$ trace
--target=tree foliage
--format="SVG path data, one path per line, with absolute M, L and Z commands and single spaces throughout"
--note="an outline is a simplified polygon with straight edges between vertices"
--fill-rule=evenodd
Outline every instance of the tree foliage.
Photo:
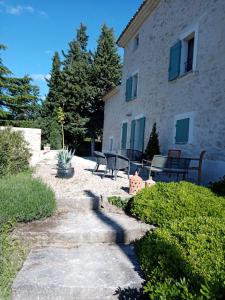
M 94 138 L 101 136 L 103 126 L 104 104 L 101 98 L 106 92 L 120 83 L 121 75 L 121 67 L 120 58 L 117 52 L 113 30 L 105 25 L 102 26 L 101 32 L 95 53 L 93 54 L 87 49 L 88 45 L 87 27 L 81 23 L 74 39 L 68 43 L 68 51 L 62 51 L 63 57 L 61 64 L 58 53 L 54 54 L 50 81 L 48 81 L 49 91 L 46 100 L 43 104 L 43 111 L 42 115 L 44 119 L 43 137 L 46 141 L 50 143 L 50 131 L 49 127 L 53 128 L 51 123 L 57 121 L 57 111 L 60 106 L 64 113 L 64 122 L 63 124 L 65 136 L 65 144 L 70 147 L 75 148 L 85 137 Z
M 94 57 L 92 66 L 91 81 L 93 89 L 94 95 L 93 99 L 92 99 L 89 111 L 89 118 L 90 120 L 88 124 L 89 135 L 94 138 L 102 134 L 104 113 L 104 103 L 102 100 L 103 95 L 108 91 L 113 88 L 120 84 L 122 73 L 122 66 L 120 58 L 117 51 L 113 29 L 108 27 L 104 24 L 101 29 L 101 33 L 99 38 L 96 52 L 94 53 Z
M 12 120 L 16 121 L 21 120 L 34 120 L 37 116 L 39 108 L 39 88 L 32 84 L 32 79 L 27 75 L 21 78 L 15 77 L 12 76 L 12 72 L 4 65 L 0 57 L 0 119 L 7 120 Z M 0 50 L 4 50 L 7 48 L 3 45 L 0 45 Z
M 41 117 L 39 120 L 39 124 L 42 130 L 42 140 L 43 144 L 50 143 L 52 149 L 61 149 L 61 130 L 59 125 L 57 122 L 57 109 L 61 106 L 62 102 L 62 97 L 61 93 L 62 87 L 62 80 L 61 63 L 58 52 L 55 52 L 52 61 L 52 68 L 50 72 L 50 79 L 46 79 L 48 87 L 49 87 L 49 91 L 45 100 L 43 103 L 41 113 Z
M 154 123 L 150 136 L 150 138 L 147 146 L 145 152 L 146 157 L 151 160 L 152 159 L 154 155 L 158 155 L 160 154 L 160 150 L 158 134 L 157 132 L 156 123 Z
M 77 31 L 76 39 L 72 40 L 69 44 L 69 48 L 67 53 L 64 53 L 64 57 L 62 75 L 63 79 L 62 92 L 62 105 L 65 115 L 65 122 L 64 127 L 66 144 L 75 148 L 78 142 L 83 139 L 86 133 L 86 124 L 88 120 L 87 110 L 88 104 L 92 96 L 92 90 L 89 79 L 90 75 L 91 60 L 90 53 L 86 50 L 88 39 L 86 32 L 86 28 L 82 23 Z

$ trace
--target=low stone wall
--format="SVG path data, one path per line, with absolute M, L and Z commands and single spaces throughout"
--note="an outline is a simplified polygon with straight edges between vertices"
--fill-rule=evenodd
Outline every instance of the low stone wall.
M 29 146 L 30 152 L 31 150 L 32 156 L 30 162 L 31 165 L 33 166 L 37 164 L 40 161 L 41 157 L 41 129 L 32 128 L 28 128 L 10 127 L 15 131 L 19 131 L 23 134 L 24 138 L 27 142 Z M 0 129 L 5 129 L 6 127 L 1 126 Z

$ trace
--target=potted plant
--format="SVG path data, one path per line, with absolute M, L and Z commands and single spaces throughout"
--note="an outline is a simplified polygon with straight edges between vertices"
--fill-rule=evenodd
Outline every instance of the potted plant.
M 65 148 L 64 139 L 64 129 L 65 115 L 63 110 L 60 106 L 57 112 L 58 117 L 58 121 L 61 125 L 62 135 L 62 148 L 57 155 L 57 177 L 62 178 L 69 178 L 73 177 L 74 173 L 74 169 L 71 165 L 71 161 L 73 157 L 75 151 L 70 150 L 69 152 L 68 148 Z
M 62 178 L 72 178 L 74 174 L 74 169 L 71 165 L 71 161 L 73 157 L 74 153 L 75 152 L 67 149 L 61 149 L 57 155 L 58 164 L 57 162 L 57 177 Z

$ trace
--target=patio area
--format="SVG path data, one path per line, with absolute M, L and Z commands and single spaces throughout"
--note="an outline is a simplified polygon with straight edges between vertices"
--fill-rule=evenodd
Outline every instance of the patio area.
M 129 182 L 127 175 L 123 171 L 118 172 L 117 180 L 112 179 L 112 178 L 108 173 L 103 180 L 102 176 L 105 166 L 100 166 L 98 174 L 91 174 L 96 164 L 94 159 L 88 158 L 84 158 L 76 156 L 72 159 L 72 165 L 76 171 L 72 179 L 61 179 L 56 177 L 56 151 L 51 151 L 46 154 L 44 159 L 37 167 L 35 172 L 35 176 L 41 177 L 43 181 L 53 188 L 57 199 L 78 197 L 87 196 L 91 193 L 97 196 L 104 195 L 115 195 L 128 196 Z
M 71 199 L 76 197 L 91 196 L 114 196 L 129 197 L 129 182 L 127 172 L 119 171 L 116 180 L 111 176 L 111 173 L 107 173 L 103 179 L 102 176 L 104 174 L 105 166 L 100 166 L 98 172 L 92 173 L 96 164 L 95 159 L 90 157 L 85 158 L 76 156 L 72 159 L 72 165 L 76 171 L 72 179 L 61 179 L 56 177 L 57 170 L 56 169 L 56 151 L 50 151 L 44 155 L 44 160 L 36 167 L 35 176 L 41 177 L 43 181 L 53 188 L 54 191 L 58 200 L 63 199 Z M 176 175 L 172 174 L 168 175 L 161 174 L 154 177 L 154 181 L 161 181 L 165 182 L 176 181 L 177 179 Z M 148 179 L 148 171 L 144 169 L 141 169 L 139 175 L 144 181 Z M 187 181 L 196 181 L 195 174 L 190 173 Z M 131 163 L 131 170 L 130 174 L 133 175 L 137 169 L 135 165 Z

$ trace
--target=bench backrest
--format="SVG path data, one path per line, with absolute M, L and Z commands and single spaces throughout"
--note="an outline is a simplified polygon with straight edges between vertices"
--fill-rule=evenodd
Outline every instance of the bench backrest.
M 163 169 L 165 168 L 167 163 L 167 158 L 169 157 L 160 155 L 155 155 L 152 160 L 151 167 L 160 168 L 158 169 Z
M 94 156 L 96 160 L 96 161 L 100 166 L 100 164 L 105 165 L 106 165 L 107 161 L 106 162 L 106 158 L 104 154 L 104 153 L 98 151 L 94 151 Z
M 167 156 L 155 155 L 153 158 L 151 166 L 159 169 L 176 169 L 188 170 L 191 160 L 190 158 L 169 157 Z

